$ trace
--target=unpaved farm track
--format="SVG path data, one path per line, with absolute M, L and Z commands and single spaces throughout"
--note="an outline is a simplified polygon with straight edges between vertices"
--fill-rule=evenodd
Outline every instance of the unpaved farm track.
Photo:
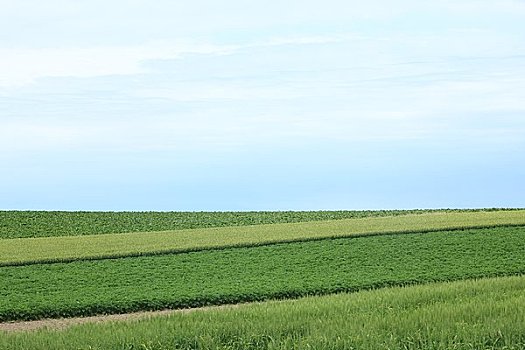
M 97 323 L 113 321 L 128 321 L 144 319 L 157 316 L 169 315 L 175 313 L 184 313 L 193 312 L 199 310 L 206 310 L 230 308 L 236 307 L 241 304 L 235 304 L 233 305 L 227 305 L 211 306 L 196 308 L 170 310 L 150 311 L 121 314 L 102 315 L 96 316 L 71 318 L 51 319 L 46 319 L 31 321 L 21 321 L 0 323 L 0 331 L 13 332 L 33 331 L 45 328 L 47 329 L 62 330 L 72 326 L 87 323 Z

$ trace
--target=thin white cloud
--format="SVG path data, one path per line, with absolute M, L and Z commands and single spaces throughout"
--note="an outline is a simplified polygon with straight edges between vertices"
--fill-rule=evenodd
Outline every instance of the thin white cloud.
M 112 75 L 130 75 L 144 73 L 141 63 L 148 60 L 175 59 L 185 54 L 222 54 L 231 50 L 231 46 L 219 46 L 207 44 L 189 44 L 182 41 L 180 44 L 170 45 L 150 45 L 131 47 L 104 47 L 82 48 L 55 48 L 33 49 L 0 49 L 0 87 L 21 86 L 33 83 L 39 79 L 49 77 L 70 77 L 83 78 Z
M 150 152 L 211 152 L 222 151 L 233 153 L 241 150 L 265 148 L 285 149 L 291 146 L 299 147 L 303 145 L 336 143 L 349 145 L 375 142 L 382 143 L 396 141 L 407 142 L 418 140 L 426 142 L 465 142 L 486 144 L 493 142 L 504 144 L 521 141 L 525 126 L 520 116 L 506 114 L 505 125 L 497 125 L 502 115 L 499 111 L 487 111 L 482 119 L 479 114 L 459 111 L 419 111 L 408 108 L 391 111 L 380 105 L 365 108 L 345 109 L 322 114 L 318 110 L 308 114 L 280 113 L 262 113 L 250 115 L 226 110 L 209 113 L 203 111 L 160 117 L 148 117 L 129 119 L 84 119 L 70 122 L 67 118 L 37 121 L 12 120 L 4 123 L 0 129 L 0 147 L 3 151 L 3 157 L 15 156 L 23 152 L 87 152 L 91 154 Z M 487 113 L 497 119 L 487 121 Z
M 325 35 L 309 36 L 283 37 L 279 38 L 273 38 L 267 41 L 250 45 L 245 45 L 244 48 L 255 47 L 293 45 L 308 45 L 327 44 L 341 42 L 350 40 L 365 39 L 367 38 L 361 36 L 350 34 L 340 34 L 329 36 Z
M 447 0 L 445 1 L 441 1 L 437 3 L 438 6 L 442 6 L 449 11 L 469 15 L 482 13 L 484 14 L 497 13 L 520 14 L 525 14 L 525 2 L 522 0 L 501 0 L 497 1 L 487 0 L 464 0 L 460 1 L 454 0 Z
M 3 121 L 0 131 L 0 148 L 5 157 L 12 155 L 16 158 L 20 152 L 31 151 L 43 151 L 58 150 L 70 147 L 82 137 L 80 128 L 58 124 L 48 124 L 31 121 Z
M 55 123 L 39 121 L 39 103 L 34 103 L 34 116 L 30 122 L 16 121 L 18 111 L 14 108 L 5 110 L 0 131 L 0 147 L 7 150 L 80 149 L 177 149 L 231 147 L 245 147 L 273 143 L 283 145 L 312 140 L 347 140 L 360 141 L 422 138 L 438 134 L 445 135 L 458 115 L 479 112 L 525 110 L 523 66 L 512 61 L 508 68 L 498 60 L 498 55 L 520 54 L 525 47 L 522 36 L 482 28 L 454 29 L 447 31 L 398 32 L 379 28 L 376 34 L 363 29 L 361 34 L 311 35 L 306 31 L 291 35 L 253 41 L 231 37 L 232 45 L 214 44 L 204 40 L 175 41 L 159 38 L 158 42 L 142 45 L 29 48 L 0 48 L 0 88 L 25 87 L 46 78 L 88 78 L 97 96 L 84 95 L 83 81 L 64 79 L 59 88 L 60 92 L 72 90 L 66 98 L 53 96 L 53 85 L 43 83 L 32 92 L 46 102 L 50 112 L 60 115 Z M 121 104 L 157 100 L 175 107 L 159 116 L 147 114 L 142 110 L 137 122 L 115 120 L 110 107 L 95 121 L 81 108 L 92 101 L 103 104 L 117 91 Z M 523 2 L 505 0 L 501 2 L 448 0 L 431 5 L 442 12 L 481 13 L 498 12 L 521 13 Z M 354 18 L 393 16 L 384 1 L 371 1 L 356 7 Z M 403 1 L 393 12 L 412 16 L 429 5 L 423 2 Z M 95 78 L 107 76 L 131 76 L 144 74 L 140 84 L 131 87 L 118 77 L 111 78 L 112 87 L 104 91 L 107 80 Z M 312 12 L 304 17 L 311 18 L 315 7 L 327 17 L 339 10 L 311 1 L 304 5 Z M 487 65 L 468 62 L 459 65 L 454 58 L 493 56 L 494 63 Z M 81 15 L 79 8 L 71 5 L 60 16 Z M 75 114 L 75 125 L 65 126 L 68 112 Z M 191 105 L 194 110 L 174 112 L 179 105 Z M 301 8 L 297 2 L 282 4 L 287 8 Z M 445 16 L 440 13 L 433 19 L 436 26 Z M 202 105 L 215 103 L 222 108 L 207 108 Z M 343 13 L 350 3 L 339 2 Z M 184 65 L 175 66 L 183 58 L 187 58 Z M 156 61 L 167 61 L 169 69 Z M 200 74 L 203 66 L 211 74 Z M 263 112 L 257 108 L 274 105 Z M 11 124 L 3 121 L 13 115 Z M 17 97 L 16 91 L 5 95 Z M 402 66 L 393 63 L 410 62 Z M 196 58 L 191 55 L 211 56 Z
M 344 41 L 354 37 L 338 35 L 336 36 L 306 36 L 275 38 L 258 42 L 233 45 L 223 45 L 193 42 L 182 40 L 178 42 L 161 42 L 139 46 L 75 48 L 7 49 L 0 49 L 0 88 L 17 87 L 35 83 L 38 79 L 52 77 L 64 77 L 87 78 L 112 75 L 131 75 L 144 73 L 148 72 L 142 65 L 145 61 L 172 60 L 191 54 L 212 55 L 218 55 L 231 54 L 240 50 L 276 46 L 325 44 Z

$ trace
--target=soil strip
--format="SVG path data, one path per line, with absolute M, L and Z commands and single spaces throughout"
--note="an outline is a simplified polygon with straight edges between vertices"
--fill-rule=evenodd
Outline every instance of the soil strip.
M 70 318 L 50 319 L 46 319 L 31 321 L 20 321 L 0 323 L 0 331 L 11 332 L 35 331 L 40 329 L 61 330 L 66 329 L 72 326 L 87 323 L 99 323 L 113 321 L 129 321 L 145 319 L 152 317 L 168 315 L 175 313 L 188 313 L 200 310 L 232 308 L 239 305 L 221 305 L 219 306 L 212 306 L 197 308 L 182 309 L 170 310 L 150 311 L 121 314 L 101 315 L 97 316 Z

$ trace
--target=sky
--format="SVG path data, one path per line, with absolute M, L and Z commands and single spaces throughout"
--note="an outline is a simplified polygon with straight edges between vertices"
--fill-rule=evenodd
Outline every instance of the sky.
M 525 0 L 395 0 L 255 1 L 81 0 L 0 0 L 0 210 L 212 211 L 249 210 L 339 210 L 441 208 L 525 207 Z

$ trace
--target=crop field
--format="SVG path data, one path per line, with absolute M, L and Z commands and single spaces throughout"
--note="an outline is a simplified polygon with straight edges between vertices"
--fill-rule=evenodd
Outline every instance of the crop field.
M 481 210 L 383 210 L 379 211 L 289 211 L 271 212 L 267 211 L 247 212 L 67 212 L 55 211 L 51 212 L 41 211 L 0 211 L 0 238 L 41 237 L 103 234 L 112 233 L 143 232 L 201 228 L 210 227 L 237 226 L 329 220 L 369 217 L 377 217 L 436 212 L 476 212 Z M 485 209 L 483 211 L 500 211 L 503 209 Z
M 188 313 L 178 313 L 139 320 L 78 325 L 64 330 L 41 330 L 36 332 L 6 333 L 0 336 L 0 348 L 6 350 L 30 350 L 49 349 L 60 350 L 79 349 L 92 350 L 115 349 L 165 350 L 178 349 L 209 349 L 228 350 L 263 349 L 275 350 L 296 349 L 315 349 L 319 350 L 348 349 L 380 350 L 385 349 L 429 349 L 438 350 L 461 349 L 495 349 L 518 350 L 525 348 L 525 312 L 519 312 L 525 304 L 525 277 L 517 276 L 389 288 L 346 294 L 307 297 L 296 300 L 274 301 L 241 305 L 237 307 L 198 310 Z
M 95 259 L 116 257 L 139 256 L 235 247 L 264 245 L 273 243 L 314 240 L 330 238 L 393 233 L 422 232 L 428 231 L 520 225 L 525 225 L 525 211 L 515 210 L 511 211 L 491 212 L 468 211 L 464 212 L 438 212 L 379 217 L 371 216 L 364 218 L 277 224 L 271 224 L 153 232 L 135 232 L 119 234 L 110 234 L 52 237 L 0 239 L 0 266 L 32 264 L 42 262 L 63 262 L 84 259 Z
M 476 349 L 480 348 L 521 349 L 525 342 L 525 319 L 512 310 L 525 309 L 525 210 L 474 210 L 351 212 L 295 212 L 233 213 L 180 213 L 139 213 L 136 226 L 131 230 L 132 213 L 119 213 L 113 226 L 104 213 L 83 213 L 43 212 L 0 212 L 10 220 L 0 223 L 2 235 L 0 239 L 0 322 L 124 313 L 150 310 L 179 309 L 256 302 L 235 308 L 209 309 L 132 322 L 78 325 L 70 329 L 15 333 L 0 332 L 0 349 L 291 349 L 398 349 Z M 69 229 L 67 225 L 46 232 L 52 222 L 69 216 L 72 222 L 91 221 L 100 214 L 109 232 L 92 227 L 86 231 Z M 143 224 L 157 215 L 167 220 L 145 229 Z M 40 229 L 16 231 L 16 216 L 21 226 Z M 164 224 L 177 222 L 186 224 L 167 228 Z M 192 230 L 185 227 L 188 222 L 196 226 Z M 394 325 L 396 319 L 407 323 Z M 88 340 L 90 332 L 97 335 Z
M 346 238 L 247 248 L 238 248 L 146 257 L 135 257 L 107 260 L 10 267 L 0 269 L 0 278 L 3 282 L 0 291 L 0 321 L 67 316 L 83 316 L 101 313 L 114 313 L 167 308 L 180 308 L 281 298 L 355 290 L 400 284 L 511 274 L 525 273 L 525 229 L 520 227 L 503 228 L 365 237 L 350 239 Z

